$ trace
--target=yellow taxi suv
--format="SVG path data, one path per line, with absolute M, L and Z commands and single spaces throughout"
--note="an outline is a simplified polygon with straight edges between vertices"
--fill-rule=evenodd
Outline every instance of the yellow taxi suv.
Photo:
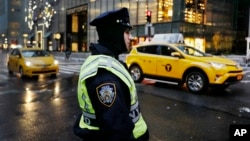
M 9 73 L 9 74 L 18 73 L 19 73 L 21 78 L 28 76 L 32 77 L 33 76 L 45 75 L 49 75 L 53 77 L 56 77 L 57 73 L 58 73 L 59 69 L 58 61 L 54 59 L 54 57 L 52 55 L 45 51 L 39 48 L 13 48 L 7 56 L 7 66 Z
M 125 61 L 130 73 L 132 77 L 135 82 L 141 82 L 144 78 L 148 78 L 166 81 L 175 82 L 182 86 L 185 84 L 188 90 L 193 93 L 201 93 L 207 90 L 208 87 L 219 86 L 219 88 L 226 88 L 231 85 L 242 80 L 244 76 L 243 69 L 239 65 L 239 64 L 232 60 L 224 57 L 213 56 L 205 53 L 195 48 L 181 43 L 179 44 L 156 41 L 152 41 L 150 42 L 141 44 L 134 46 L 130 52 L 126 57 Z

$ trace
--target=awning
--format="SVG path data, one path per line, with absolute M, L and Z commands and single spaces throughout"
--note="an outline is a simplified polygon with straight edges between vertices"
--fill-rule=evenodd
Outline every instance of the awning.
M 44 38 L 45 38 L 49 37 L 52 33 L 53 32 L 49 31 L 44 34 Z

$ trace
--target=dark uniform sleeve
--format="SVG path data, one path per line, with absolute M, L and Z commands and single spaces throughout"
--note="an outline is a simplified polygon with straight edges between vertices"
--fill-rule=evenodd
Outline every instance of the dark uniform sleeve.
M 86 80 L 86 84 L 89 95 L 97 116 L 97 121 L 100 126 L 100 136 L 103 141 L 127 141 L 132 139 L 133 137 L 132 131 L 134 127 L 132 120 L 129 116 L 130 108 L 130 93 L 128 88 L 123 81 L 112 73 L 107 71 L 103 69 L 99 69 L 97 75 L 93 77 Z

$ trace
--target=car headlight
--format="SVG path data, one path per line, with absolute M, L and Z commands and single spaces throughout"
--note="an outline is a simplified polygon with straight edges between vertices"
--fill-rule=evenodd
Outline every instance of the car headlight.
M 238 62 L 236 65 L 237 68 L 241 68 L 240 64 Z
M 59 61 L 58 60 L 54 60 L 54 65 L 58 65 L 59 63 Z
M 26 66 L 31 66 L 31 62 L 29 61 L 27 61 L 25 62 Z
M 221 68 L 225 67 L 225 64 L 220 63 L 210 62 L 210 63 L 213 67 L 217 69 L 221 69 Z

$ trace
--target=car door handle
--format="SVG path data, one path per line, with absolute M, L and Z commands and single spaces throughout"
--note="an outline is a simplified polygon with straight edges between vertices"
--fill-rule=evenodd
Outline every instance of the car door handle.
M 145 62 L 151 62 L 151 60 L 142 60 Z

